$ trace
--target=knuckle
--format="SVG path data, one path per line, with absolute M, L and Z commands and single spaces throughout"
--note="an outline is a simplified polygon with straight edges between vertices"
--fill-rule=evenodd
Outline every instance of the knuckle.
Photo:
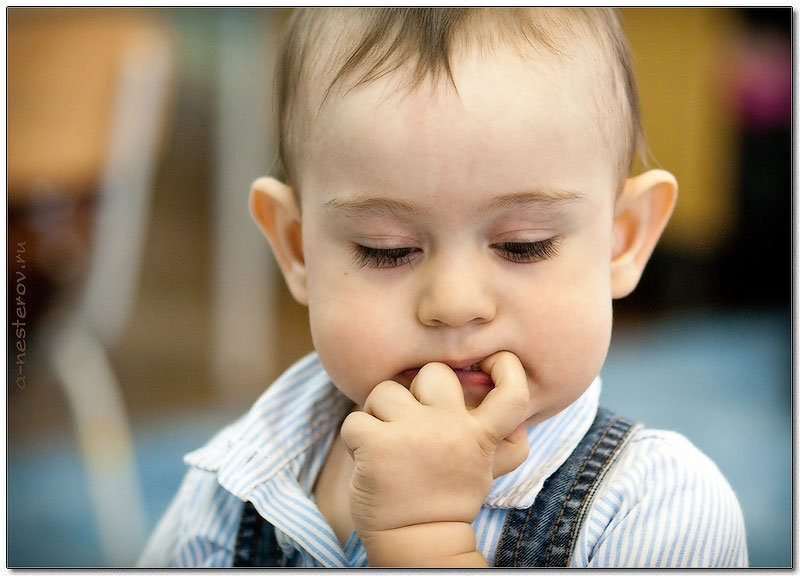
M 375 386 L 370 394 L 370 397 L 377 397 L 382 396 L 390 392 L 393 387 L 397 385 L 395 382 L 388 380 L 381 382 Z
M 528 407 L 530 400 L 530 393 L 527 384 L 523 386 L 520 386 L 510 394 L 509 403 L 514 409 L 522 410 Z
M 364 408 L 369 413 L 372 407 L 381 402 L 391 394 L 394 387 L 400 385 L 395 382 L 389 380 L 385 381 L 382 381 L 373 388 L 368 395 L 365 401 Z
M 393 383 L 389 380 L 385 380 L 381 382 L 376 386 L 372 390 L 367 398 L 367 401 L 376 399 L 382 396 L 386 395 L 391 388 Z
M 359 427 L 357 412 L 352 412 L 346 416 L 341 426 L 340 432 L 342 436 L 346 438 L 351 436 Z

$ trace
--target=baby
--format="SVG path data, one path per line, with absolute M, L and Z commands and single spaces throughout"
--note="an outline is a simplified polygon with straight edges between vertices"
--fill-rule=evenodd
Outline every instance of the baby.
M 614 11 L 603 9 L 461 9 L 386 8 L 296 10 L 279 64 L 278 102 L 282 180 L 265 176 L 254 183 L 249 201 L 252 215 L 268 239 L 294 299 L 308 306 L 315 352 L 298 362 L 268 388 L 249 413 L 185 459 L 191 468 L 140 561 L 145 566 L 289 565 L 294 566 L 746 566 L 745 529 L 737 500 L 716 466 L 679 434 L 646 429 L 599 407 L 600 373 L 612 334 L 612 301 L 633 291 L 675 205 L 678 185 L 670 173 L 655 169 L 630 177 L 633 159 L 643 146 L 637 94 L 623 32 Z

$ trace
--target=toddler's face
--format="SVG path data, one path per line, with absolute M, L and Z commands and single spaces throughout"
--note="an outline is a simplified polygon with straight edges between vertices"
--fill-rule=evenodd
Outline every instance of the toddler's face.
M 610 270 L 615 189 L 615 152 L 601 147 L 590 87 L 579 73 L 543 64 L 537 68 L 513 55 L 461 59 L 453 68 L 459 95 L 443 83 L 435 93 L 426 83 L 410 94 L 396 92 L 392 75 L 328 103 L 309 133 L 297 178 L 302 210 L 302 234 L 312 335 L 316 350 L 336 386 L 360 406 L 377 383 L 390 378 L 408 386 L 417 369 L 434 360 L 457 369 L 468 368 L 496 351 L 507 350 L 519 357 L 527 374 L 532 400 L 528 411 L 529 423 L 541 422 L 581 396 L 601 368 L 606 355 L 612 326 Z M 477 405 L 488 392 L 484 380 L 466 370 L 457 370 L 468 405 Z

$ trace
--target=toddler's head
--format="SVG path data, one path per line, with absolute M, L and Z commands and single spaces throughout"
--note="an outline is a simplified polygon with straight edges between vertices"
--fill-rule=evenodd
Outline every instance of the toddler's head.
M 530 423 L 541 421 L 567 406 L 585 391 L 604 363 L 611 332 L 611 300 L 631 292 L 672 210 L 677 190 L 673 177 L 660 170 L 626 178 L 642 140 L 637 96 L 624 36 L 614 12 L 601 9 L 463 9 L 385 8 L 301 10 L 294 14 L 278 70 L 280 158 L 286 182 L 264 177 L 254 183 L 250 209 L 271 243 L 293 296 L 309 307 L 312 337 L 323 365 L 337 387 L 359 405 L 382 380 L 392 379 L 408 385 L 419 368 L 430 361 L 444 362 L 457 372 L 468 404 L 477 406 L 489 390 L 469 373 L 483 358 L 504 349 L 520 357 L 531 390 Z

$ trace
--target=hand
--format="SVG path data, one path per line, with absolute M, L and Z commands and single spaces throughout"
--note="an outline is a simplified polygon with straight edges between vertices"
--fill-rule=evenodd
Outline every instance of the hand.
M 471 526 L 491 488 L 493 478 L 514 469 L 526 459 L 528 450 L 524 419 L 529 400 L 527 380 L 519 359 L 509 352 L 499 352 L 482 361 L 481 369 L 490 374 L 495 385 L 480 405 L 470 411 L 466 408 L 460 383 L 454 372 L 442 363 L 430 363 L 422 368 L 408 389 L 393 381 L 382 382 L 369 394 L 362 412 L 351 413 L 342 425 L 341 435 L 355 462 L 351 486 L 351 511 L 356 528 L 366 548 L 371 564 L 400 561 L 405 565 L 436 565 L 464 554 L 475 553 L 474 533 Z

